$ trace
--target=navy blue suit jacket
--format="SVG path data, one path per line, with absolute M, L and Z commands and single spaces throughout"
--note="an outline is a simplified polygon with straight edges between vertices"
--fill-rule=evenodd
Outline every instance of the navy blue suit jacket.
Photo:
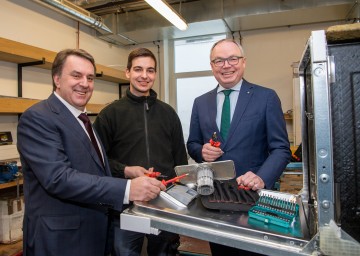
M 199 163 L 203 161 L 201 151 L 204 144 L 208 143 L 213 133 L 216 132 L 221 143 L 221 148 L 225 153 L 216 161 L 230 160 L 234 160 L 237 177 L 249 171 L 252 171 L 262 178 L 267 189 L 271 189 L 282 173 L 289 161 L 291 156 L 290 147 L 284 118 L 280 100 L 274 90 L 256 85 L 243 80 L 234 114 L 231 123 L 227 139 L 225 142 L 221 136 L 216 121 L 217 108 L 216 104 L 217 88 L 196 98 L 193 106 L 190 127 L 190 132 L 187 144 L 188 153 L 195 161 Z
M 95 256 L 104 255 L 107 238 L 108 217 L 107 212 L 109 207 L 121 211 L 127 180 L 112 178 L 105 154 L 105 170 L 100 160 L 86 133 L 73 115 L 53 93 L 49 98 L 35 105 L 26 111 L 20 118 L 18 128 L 18 148 L 21 160 L 24 179 L 25 210 L 23 231 L 24 231 L 24 256 L 59 255 L 91 255 Z

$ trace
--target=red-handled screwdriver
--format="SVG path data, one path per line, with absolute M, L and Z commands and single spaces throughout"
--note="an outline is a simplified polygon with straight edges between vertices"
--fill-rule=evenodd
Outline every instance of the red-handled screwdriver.
M 165 186 L 169 184 L 169 183 L 173 183 L 177 182 L 181 179 L 189 175 L 189 173 L 185 173 L 187 174 L 183 174 L 174 178 L 167 180 L 168 181 L 162 180 L 162 184 L 166 185 Z

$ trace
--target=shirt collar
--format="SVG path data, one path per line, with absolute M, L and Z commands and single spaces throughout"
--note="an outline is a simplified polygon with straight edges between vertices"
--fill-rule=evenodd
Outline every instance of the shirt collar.
M 54 95 L 64 104 L 66 108 L 68 108 L 71 113 L 72 113 L 77 119 L 78 117 L 81 113 L 83 113 L 82 111 L 76 108 L 70 104 L 54 91 Z M 86 107 L 84 110 L 85 114 L 86 112 Z
M 236 91 L 240 91 L 243 80 L 242 78 L 235 86 L 231 88 L 232 90 Z M 227 88 L 225 88 L 221 85 L 219 84 L 217 91 L 217 93 L 224 91 L 222 90 L 227 90 Z

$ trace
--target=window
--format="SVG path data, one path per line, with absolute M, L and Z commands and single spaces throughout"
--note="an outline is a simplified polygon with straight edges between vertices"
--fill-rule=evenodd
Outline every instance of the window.
M 203 77 L 185 78 L 177 79 L 177 112 L 181 121 L 183 130 L 184 136 L 185 141 L 187 141 L 189 134 L 190 122 L 192 109 L 195 98 L 215 88 L 217 84 L 216 79 L 212 76 L 206 76 L 208 77 Z
M 174 41 L 175 69 L 176 95 L 177 112 L 181 121 L 185 140 L 187 141 L 189 134 L 190 121 L 193 104 L 195 98 L 213 89 L 217 86 L 217 81 L 212 75 L 210 63 L 210 50 L 214 43 L 226 37 L 225 35 L 217 35 L 215 36 L 211 36 L 191 39 Z
M 192 39 L 182 40 L 177 40 L 174 42 L 175 60 L 175 73 L 192 72 L 210 70 L 210 50 L 214 43 L 221 39 L 225 38 L 225 35 L 210 36 Z

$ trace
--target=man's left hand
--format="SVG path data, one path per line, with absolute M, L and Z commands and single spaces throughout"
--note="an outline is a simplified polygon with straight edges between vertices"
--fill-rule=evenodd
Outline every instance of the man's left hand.
M 236 180 L 239 185 L 243 185 L 255 191 L 261 189 L 265 188 L 265 184 L 261 178 L 254 173 L 250 171 L 249 171 L 243 175 L 239 176 Z

